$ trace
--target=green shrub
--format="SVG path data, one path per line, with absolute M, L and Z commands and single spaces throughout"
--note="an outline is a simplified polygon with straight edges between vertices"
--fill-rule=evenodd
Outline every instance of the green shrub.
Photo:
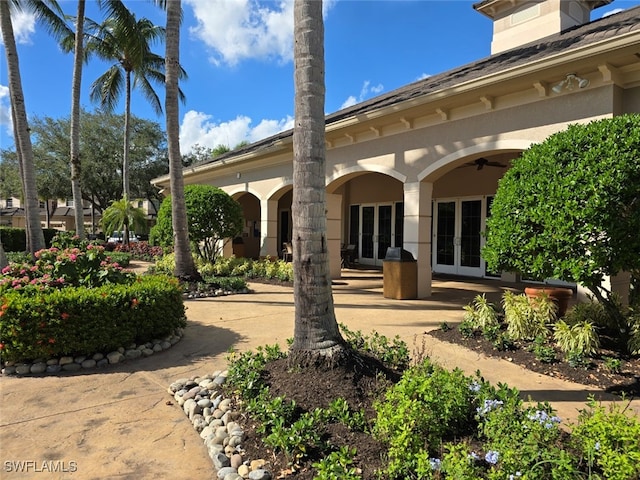
M 527 340 L 542 336 L 548 335 L 548 330 L 547 325 L 556 318 L 552 314 L 555 305 L 551 299 L 547 296 L 542 296 L 536 299 L 529 299 L 523 294 L 517 295 L 507 290 L 503 296 L 503 300 L 504 318 L 507 325 L 507 332 L 512 339 L 517 340 Z
M 273 260 L 269 258 L 258 260 L 244 258 L 228 257 L 218 257 L 214 263 L 208 262 L 198 258 L 194 259 L 198 270 L 202 277 L 210 279 L 222 277 L 241 277 L 245 279 L 257 278 L 266 279 L 276 279 L 289 282 L 293 280 L 293 273 L 292 264 L 279 260 Z M 172 275 L 175 268 L 175 255 L 171 253 L 165 255 L 157 260 L 153 268 L 156 272 Z
M 187 185 L 184 189 L 184 197 L 186 208 L 189 239 L 196 256 L 212 262 L 222 253 L 222 249 L 228 239 L 236 237 L 242 230 L 244 224 L 241 205 L 220 188 L 208 185 Z M 150 231 L 150 244 L 165 247 L 173 246 L 172 208 L 170 195 L 163 200 L 160 207 L 156 224 Z
M 573 447 L 577 449 L 583 459 L 595 473 L 599 474 L 596 478 L 601 478 L 609 480 L 628 480 L 640 477 L 640 419 L 630 414 L 626 414 L 620 403 L 613 403 L 607 408 L 591 398 L 586 408 L 580 411 L 577 424 L 572 427 L 571 439 Z
M 26 252 L 26 236 L 24 228 L 4 227 L 0 227 L 0 237 L 2 240 L 3 247 L 6 252 Z M 46 246 L 50 246 L 54 236 L 60 232 L 54 229 L 43 229 L 44 238 Z
M 553 363 L 556 359 L 556 354 L 555 350 L 548 342 L 546 336 L 537 336 L 532 343 L 528 348 L 534 355 L 536 359 L 543 363 Z
M 553 334 L 555 342 L 562 351 L 566 353 L 570 352 L 584 356 L 589 356 L 595 354 L 600 346 L 599 337 L 592 322 L 588 321 L 580 321 L 571 325 L 560 319 L 553 327 L 554 332 Z
M 465 311 L 463 321 L 467 321 L 472 325 L 474 329 L 484 330 L 498 325 L 497 313 L 494 306 L 489 302 L 487 300 L 484 294 L 475 297 L 472 303 L 463 307 Z
M 387 391 L 383 400 L 375 402 L 376 419 L 374 429 L 375 436 L 388 445 L 388 466 L 385 473 L 390 478 L 411 478 L 418 467 L 421 460 L 439 454 L 444 438 L 458 437 L 469 433 L 474 427 L 474 403 L 475 393 L 471 387 L 472 379 L 466 376 L 459 370 L 448 371 L 425 360 L 424 362 L 408 369 L 399 382 Z
M 34 290 L 26 294 L 19 290 L 6 292 L 2 298 L 0 322 L 0 336 L 3 340 L 2 356 L 7 360 L 30 360 L 49 357 L 107 352 L 132 343 L 143 343 L 169 334 L 179 327 L 184 327 L 186 323 L 181 289 L 177 281 L 163 276 L 139 276 L 132 284 L 105 285 L 96 287 L 71 287 L 38 291 Z
M 405 342 L 397 335 L 393 339 L 389 340 L 389 338 L 374 331 L 369 335 L 363 335 L 361 331 L 351 331 L 345 324 L 338 324 L 344 339 L 353 349 L 361 351 L 371 355 L 389 366 L 398 370 L 403 370 L 408 366 L 410 361 L 408 348 Z
M 316 469 L 317 473 L 313 480 L 357 480 L 361 478 L 356 468 L 352 466 L 354 458 L 357 452 L 355 448 L 351 448 L 347 446 L 343 446 L 331 453 L 319 462 L 313 463 L 312 466 Z
M 608 316 L 604 307 L 601 303 L 593 301 L 588 302 L 583 302 L 575 304 L 573 307 L 569 308 L 563 319 L 568 325 L 573 325 L 582 322 L 589 321 L 595 325 L 603 327 L 615 328 L 615 322 Z
M 604 365 L 605 369 L 610 372 L 613 373 L 620 373 L 622 368 L 622 360 L 616 358 L 605 356 L 604 358 L 603 356 Z

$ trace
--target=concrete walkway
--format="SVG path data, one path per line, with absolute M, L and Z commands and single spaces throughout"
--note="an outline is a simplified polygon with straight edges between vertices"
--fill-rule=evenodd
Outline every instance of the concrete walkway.
M 169 350 L 146 358 L 99 370 L 53 376 L 0 378 L 0 479 L 145 479 L 168 478 L 173 480 L 214 478 L 211 462 L 200 439 L 179 407 L 169 404 L 168 385 L 177 378 L 203 375 L 226 367 L 225 355 L 230 348 L 245 350 L 276 342 L 286 349 L 286 339 L 293 336 L 294 310 L 292 288 L 252 283 L 255 294 L 186 301 L 189 324 L 182 340 Z M 586 387 L 532 373 L 505 361 L 489 359 L 459 347 L 439 342 L 423 333 L 440 326 L 441 322 L 458 323 L 462 317 L 462 309 L 476 294 L 486 292 L 489 298 L 498 299 L 505 287 L 493 282 L 434 281 L 433 296 L 426 300 L 393 300 L 383 298 L 381 274 L 375 271 L 346 270 L 343 278 L 334 285 L 334 298 L 337 321 L 366 334 L 374 330 L 389 337 L 399 335 L 413 351 L 422 351 L 447 367 L 459 367 L 471 374 L 479 369 L 486 379 L 519 388 L 525 397 L 550 401 L 563 419 L 574 419 L 590 393 L 599 394 Z M 640 401 L 635 401 L 632 408 L 640 415 Z

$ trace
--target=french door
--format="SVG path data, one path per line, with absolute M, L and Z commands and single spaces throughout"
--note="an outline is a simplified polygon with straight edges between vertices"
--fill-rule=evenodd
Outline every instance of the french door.
M 394 217 L 393 204 L 372 204 L 360 206 L 360 242 L 359 249 L 360 255 L 359 259 L 361 264 L 381 266 L 388 247 L 392 246 L 394 234 Z
M 484 261 L 481 257 L 482 235 L 486 218 L 485 198 L 465 198 L 463 199 L 454 199 L 438 200 L 434 202 L 433 221 L 433 252 L 432 263 L 434 272 L 479 277 L 484 276 Z

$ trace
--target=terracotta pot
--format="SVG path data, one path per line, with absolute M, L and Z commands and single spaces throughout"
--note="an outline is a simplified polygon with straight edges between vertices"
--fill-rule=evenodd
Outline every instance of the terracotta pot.
M 559 319 L 566 313 L 569 301 L 573 295 L 573 290 L 568 288 L 546 286 L 540 287 L 526 287 L 524 291 L 528 298 L 535 298 L 543 294 L 543 293 L 550 297 L 556 304 L 558 308 L 557 315 Z

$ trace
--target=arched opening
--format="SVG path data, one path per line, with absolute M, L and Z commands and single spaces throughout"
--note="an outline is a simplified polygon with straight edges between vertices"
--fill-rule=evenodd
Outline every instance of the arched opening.
M 260 232 L 261 224 L 261 216 L 260 201 L 254 194 L 244 192 L 233 196 L 234 199 L 241 205 L 244 219 L 244 225 L 242 233 L 232 241 L 233 254 L 237 257 L 242 257 L 256 259 L 260 258 L 260 244 L 261 236 Z

